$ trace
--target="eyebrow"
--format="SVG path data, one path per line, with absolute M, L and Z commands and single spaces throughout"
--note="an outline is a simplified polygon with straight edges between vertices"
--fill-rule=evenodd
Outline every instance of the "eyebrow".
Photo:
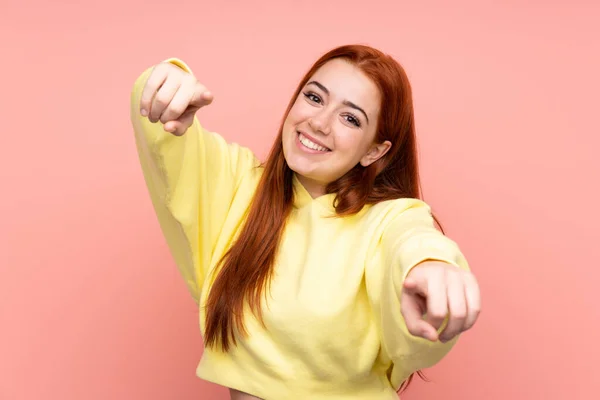
M 345 105 L 355 109 L 359 111 L 363 114 L 366 119 L 367 123 L 369 123 L 369 120 L 367 115 L 365 111 L 360 107 L 354 103 L 350 101 L 344 99 L 343 104 Z M 324 92 L 328 95 L 330 94 L 329 90 L 323 85 L 317 81 L 310 81 L 307 85 L 307 86 L 312 84 L 318 87 Z

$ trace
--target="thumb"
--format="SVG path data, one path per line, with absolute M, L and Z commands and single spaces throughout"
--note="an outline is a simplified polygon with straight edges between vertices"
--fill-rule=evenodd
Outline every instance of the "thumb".
M 411 277 L 407 277 L 403 284 L 404 289 L 410 293 L 419 294 L 423 296 L 427 296 L 427 289 L 428 287 L 426 279 L 420 278 Z
M 165 131 L 169 132 L 176 136 L 182 136 L 187 130 L 187 129 L 191 124 L 191 122 L 187 122 L 185 118 L 181 118 L 173 121 L 168 121 L 164 126 Z M 193 120 L 193 113 L 192 118 Z
M 195 115 L 197 108 L 193 107 L 189 107 L 177 120 L 168 121 L 168 122 L 164 124 L 164 129 L 169 132 L 177 136 L 182 136 L 193 123 Z
M 190 103 L 190 105 L 177 120 L 169 121 L 164 124 L 164 129 L 169 132 L 177 136 L 182 136 L 193 123 L 196 112 L 202 107 L 211 104 L 213 100 L 213 94 L 207 91 L 196 91 Z

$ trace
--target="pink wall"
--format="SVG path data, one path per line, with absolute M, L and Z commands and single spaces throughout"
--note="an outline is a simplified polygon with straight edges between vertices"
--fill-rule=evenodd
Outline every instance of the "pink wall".
M 434 383 L 417 382 L 404 399 L 593 399 L 600 390 L 596 365 L 599 355 L 598 271 L 600 180 L 598 104 L 600 60 L 599 2 L 567 1 L 524 2 L 440 1 L 239 1 L 217 6 L 201 1 L 105 1 L 93 3 L 3 0 L 0 9 L 1 86 L 0 229 L 0 399 L 115 399 L 226 399 L 226 391 L 195 378 L 195 365 L 201 354 L 195 307 L 176 271 L 155 219 L 138 164 L 128 114 L 129 91 L 135 78 L 146 67 L 172 55 L 186 60 L 216 96 L 215 103 L 200 115 L 206 126 L 265 155 L 295 83 L 316 57 L 333 46 L 351 42 L 366 42 L 394 54 L 407 69 L 414 87 L 426 198 L 440 215 L 449 234 L 461 244 L 482 284 L 484 311 L 477 326 L 442 363 L 427 373 Z

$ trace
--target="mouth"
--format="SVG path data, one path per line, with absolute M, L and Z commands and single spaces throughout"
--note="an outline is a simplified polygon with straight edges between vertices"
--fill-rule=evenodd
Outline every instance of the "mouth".
M 304 132 L 297 131 L 297 144 L 304 150 L 311 153 L 324 153 L 331 152 L 331 149 L 328 148 L 319 143 L 314 139 L 303 133 Z

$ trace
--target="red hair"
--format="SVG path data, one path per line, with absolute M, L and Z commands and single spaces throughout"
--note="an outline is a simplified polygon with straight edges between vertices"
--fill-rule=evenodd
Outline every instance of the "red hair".
M 345 216 L 357 213 L 366 205 L 399 198 L 420 198 L 420 190 L 412 93 L 408 78 L 402 67 L 391 57 L 373 48 L 362 45 L 347 45 L 332 50 L 323 55 L 309 70 L 299 84 L 287 108 L 276 140 L 264 166 L 264 171 L 238 238 L 232 245 L 221 260 L 221 267 L 208 296 L 205 341 L 207 347 L 220 347 L 224 352 L 236 343 L 235 332 L 246 335 L 243 310 L 246 300 L 253 314 L 262 322 L 261 299 L 272 277 L 275 259 L 285 223 L 293 204 L 293 172 L 288 166 L 283 153 L 282 140 L 283 122 L 301 91 L 313 74 L 328 61 L 337 58 L 344 59 L 357 67 L 377 85 L 381 95 L 381 105 L 375 140 L 378 144 L 388 139 L 393 145 L 384 156 L 366 168 L 359 164 L 339 179 L 329 184 L 326 189 L 327 193 L 336 193 L 335 208 L 337 216 Z M 402 385 L 403 389 L 410 381 L 412 376 Z

